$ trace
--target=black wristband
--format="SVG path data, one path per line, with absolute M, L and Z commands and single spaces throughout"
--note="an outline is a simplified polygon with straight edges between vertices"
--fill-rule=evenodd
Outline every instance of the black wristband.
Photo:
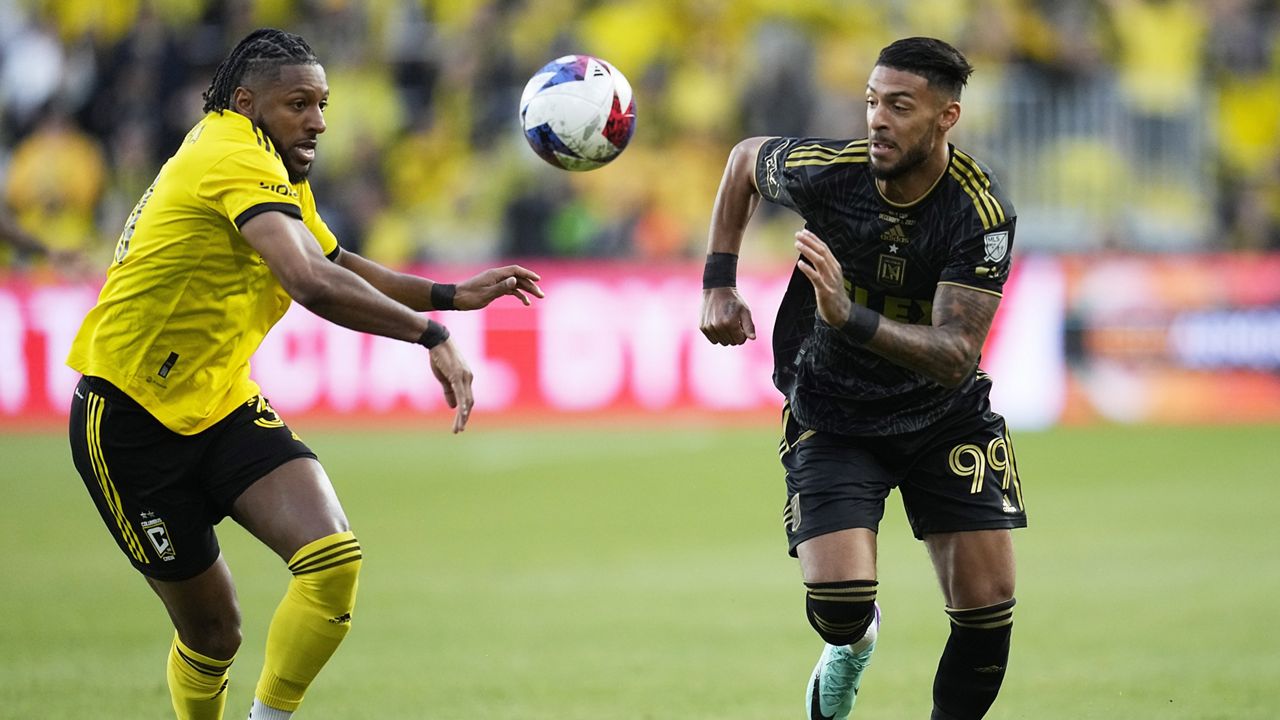
M 738 258 L 736 254 L 721 252 L 712 252 L 707 255 L 703 275 L 703 290 L 723 287 L 736 287 L 736 271 Z
M 433 320 L 428 319 L 428 327 L 422 334 L 417 342 L 429 349 L 434 348 L 449 338 L 450 334 L 447 328 L 443 325 Z
M 454 298 L 456 291 L 456 284 L 442 283 L 437 282 L 432 285 L 430 292 L 430 299 L 433 310 L 455 310 Z
M 880 314 L 866 307 L 855 303 L 851 305 L 849 316 L 840 329 L 850 339 L 859 344 L 864 344 L 872 338 L 878 328 L 881 316 Z

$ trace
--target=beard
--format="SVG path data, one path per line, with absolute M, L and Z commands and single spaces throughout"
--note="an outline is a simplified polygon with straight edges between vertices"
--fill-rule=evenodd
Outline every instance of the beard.
M 879 180 L 889 181 L 902 177 L 923 164 L 928 159 L 931 148 L 924 143 L 920 143 L 905 151 L 902 157 L 896 164 L 885 167 L 878 167 L 873 160 L 870 164 L 872 176 Z
M 270 141 L 284 164 L 291 184 L 297 184 L 307 179 L 310 171 L 310 165 L 304 168 L 297 168 L 291 161 L 283 145 L 275 134 L 269 130 L 263 118 L 260 116 L 254 119 L 254 123 Z
M 290 183 L 295 185 L 302 182 L 308 178 L 310 170 L 310 165 L 303 169 L 296 168 L 287 160 L 284 161 Z

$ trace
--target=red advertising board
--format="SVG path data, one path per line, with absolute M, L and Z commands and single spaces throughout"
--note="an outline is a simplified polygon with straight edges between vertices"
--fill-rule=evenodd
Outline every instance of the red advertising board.
M 1209 256 L 1022 258 L 1016 264 L 984 353 L 982 365 L 995 379 L 992 404 L 1017 428 L 1039 428 L 1062 422 L 1280 421 L 1280 256 Z M 769 340 L 774 313 L 788 278 L 788 269 L 740 272 L 740 290 L 753 310 L 759 339 L 739 348 L 710 345 L 699 333 L 700 267 L 694 264 L 652 266 L 623 263 L 537 263 L 548 297 L 527 308 L 509 297 L 480 312 L 440 314 L 475 371 L 476 422 L 540 422 L 548 420 L 627 418 L 665 422 L 687 416 L 772 423 L 782 400 L 771 384 L 772 361 Z M 277 409 L 290 421 L 336 419 L 349 422 L 445 422 L 448 414 L 421 347 L 337 328 L 295 304 L 253 358 L 253 373 Z M 48 428 L 64 422 L 68 396 L 77 376 L 62 363 L 79 322 L 96 297 L 97 286 L 13 277 L 0 281 L 0 429 Z M 465 278 L 478 268 L 424 268 L 417 271 L 447 280 Z
M 602 414 L 667 416 L 688 411 L 773 417 L 781 401 L 770 382 L 772 362 L 768 340 L 773 314 L 787 280 L 786 274 L 742 274 L 740 289 L 754 304 L 760 340 L 739 348 L 718 347 L 706 342 L 699 333 L 700 266 L 658 267 L 602 263 L 538 264 L 547 298 L 525 307 L 513 298 L 503 298 L 481 312 L 436 314 L 448 326 L 475 373 L 476 415 L 522 419 L 540 416 L 585 417 Z M 286 419 L 301 416 L 407 420 L 448 413 L 422 347 L 365 335 L 330 324 L 295 304 L 263 343 L 252 363 L 253 376 Z M 12 428 L 61 422 L 76 375 L 62 363 L 81 319 L 95 301 L 98 285 L 33 282 L 17 277 L 0 284 L 0 427 Z M 468 277 L 476 268 L 417 268 L 426 276 L 456 279 Z

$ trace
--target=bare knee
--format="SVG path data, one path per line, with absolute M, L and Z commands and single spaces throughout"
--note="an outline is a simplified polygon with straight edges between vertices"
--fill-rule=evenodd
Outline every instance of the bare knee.
M 863 528 L 853 528 L 818 536 L 805 541 L 796 547 L 796 552 L 804 581 L 808 583 L 821 583 L 854 580 L 874 580 L 876 576 L 876 536 L 873 531 Z
M 233 606 L 222 612 L 175 620 L 175 626 L 182 641 L 193 650 L 213 658 L 222 659 L 229 659 L 237 653 L 242 641 L 241 625 L 239 609 Z
M 223 559 L 219 557 L 212 566 L 202 573 L 190 579 L 178 581 L 147 580 L 163 603 L 182 642 L 191 649 L 212 658 L 228 659 L 234 656 L 241 643 L 241 615 L 230 573 Z
M 955 608 L 977 608 L 991 606 L 1011 600 L 1014 596 L 1014 586 L 1011 579 L 999 577 L 953 579 L 946 593 L 948 605 Z
M 1014 596 L 1016 572 L 1011 535 L 1007 530 L 980 531 L 930 535 L 925 538 L 947 605 L 956 608 L 970 608 L 983 607 L 1007 601 Z

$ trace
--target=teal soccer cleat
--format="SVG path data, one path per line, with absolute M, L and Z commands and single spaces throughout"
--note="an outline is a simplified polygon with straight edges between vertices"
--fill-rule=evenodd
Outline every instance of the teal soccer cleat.
M 864 672 L 870 663 L 871 656 L 875 648 L 880 622 L 880 611 L 878 603 L 875 608 L 875 618 L 863 639 L 851 646 L 825 646 L 808 684 L 806 695 L 806 719 L 811 720 L 847 720 L 854 705 Z

